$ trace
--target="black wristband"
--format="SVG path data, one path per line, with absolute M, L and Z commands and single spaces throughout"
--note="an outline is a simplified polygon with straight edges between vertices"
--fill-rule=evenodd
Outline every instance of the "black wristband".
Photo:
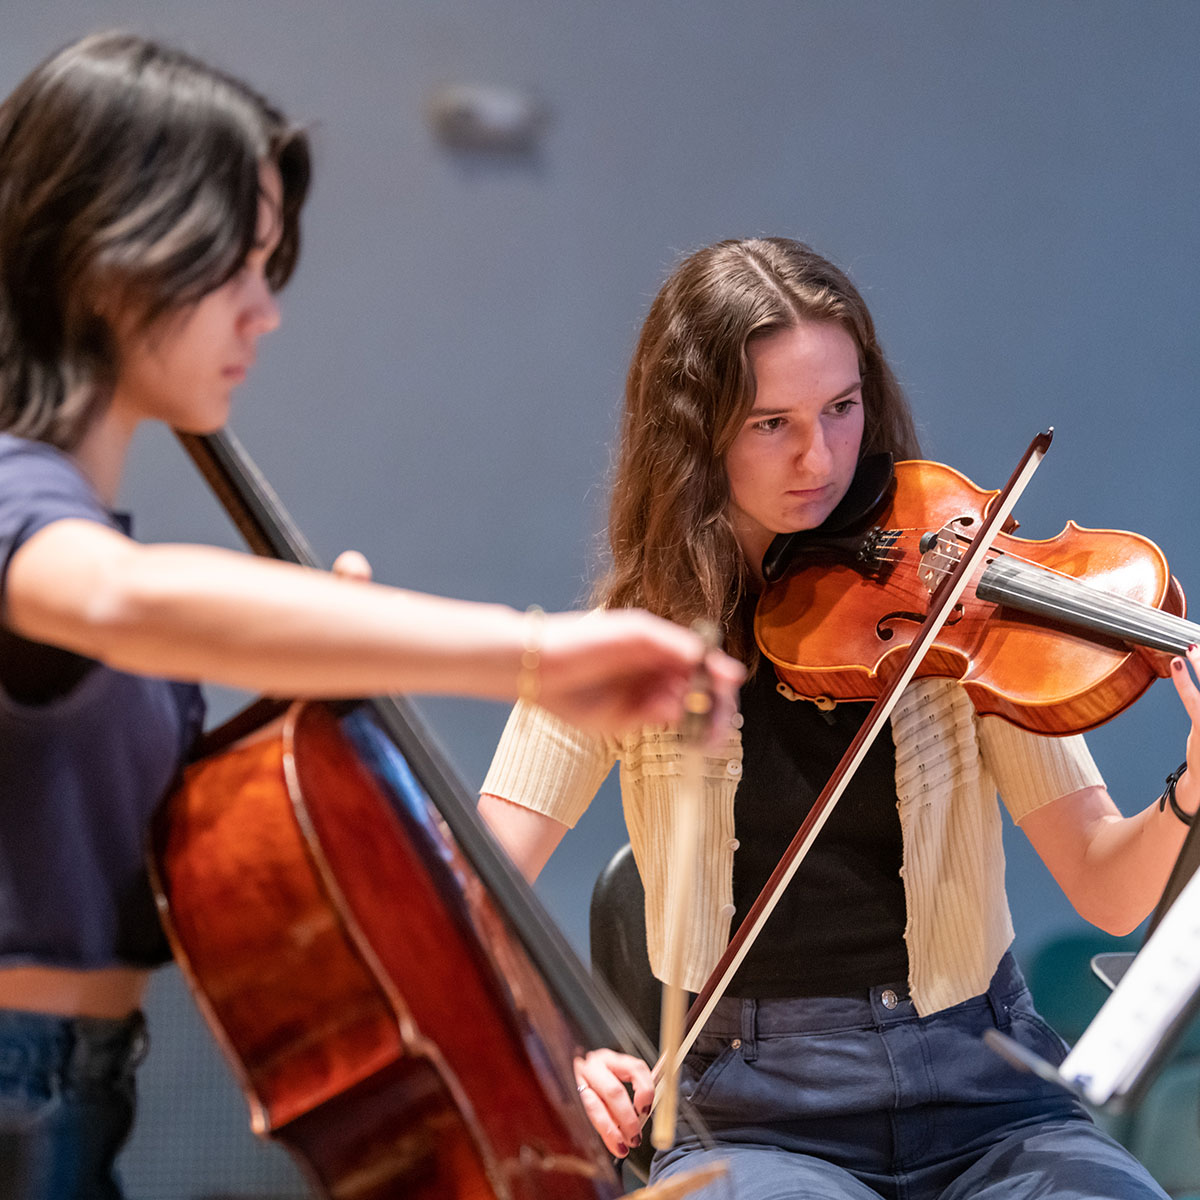
M 1164 791 L 1160 797 L 1158 803 L 1160 811 L 1164 811 L 1168 803 L 1175 816 L 1184 824 L 1190 827 L 1193 822 L 1193 815 L 1186 812 L 1180 807 L 1176 798 L 1176 786 L 1179 780 L 1187 769 L 1186 761 L 1166 777 Z

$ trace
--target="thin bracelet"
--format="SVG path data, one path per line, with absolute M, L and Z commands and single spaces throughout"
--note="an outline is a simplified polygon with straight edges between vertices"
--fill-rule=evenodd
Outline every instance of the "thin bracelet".
M 517 680 L 517 694 L 519 699 L 531 703 L 536 703 L 540 690 L 540 663 L 542 644 L 542 632 L 546 614 L 539 605 L 531 605 L 526 611 L 522 637 L 522 650 Z
M 1186 761 L 1166 777 L 1164 791 L 1158 802 L 1159 810 L 1164 811 L 1168 803 L 1175 816 L 1184 824 L 1190 827 L 1193 822 L 1193 814 L 1187 813 L 1179 806 L 1176 796 L 1176 787 L 1179 780 L 1187 769 Z

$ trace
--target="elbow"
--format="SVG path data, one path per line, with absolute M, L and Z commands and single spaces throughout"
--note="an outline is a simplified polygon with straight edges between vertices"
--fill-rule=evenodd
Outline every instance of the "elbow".
M 162 608 L 162 596 L 156 598 L 153 588 L 146 587 L 139 579 L 139 573 L 129 564 L 114 564 L 94 576 L 81 608 L 80 638 L 83 652 L 100 661 L 120 666 L 127 648 L 155 627 L 157 614 Z
M 1122 905 L 1112 903 L 1111 898 L 1097 897 L 1088 902 L 1078 902 L 1074 904 L 1077 913 L 1090 924 L 1105 933 L 1117 937 L 1123 937 L 1135 931 L 1149 913 L 1139 907 L 1135 910 L 1127 903 Z
M 1103 920 L 1091 920 L 1091 923 L 1102 931 L 1115 937 L 1124 937 L 1134 932 L 1145 917 L 1141 915 L 1132 918 L 1126 915 L 1120 917 Z

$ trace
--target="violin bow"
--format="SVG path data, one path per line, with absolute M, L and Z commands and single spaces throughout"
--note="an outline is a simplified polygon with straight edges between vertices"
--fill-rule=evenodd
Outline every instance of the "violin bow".
M 892 682 L 884 689 L 756 900 L 732 938 L 687 1014 L 687 1027 L 673 1058 L 661 1056 L 655 1067 L 657 1104 L 663 1092 L 665 1078 L 678 1074 L 683 1061 L 816 838 L 941 629 L 954 610 L 976 564 L 987 553 L 1049 447 L 1053 434 L 1052 428 L 1036 435 L 975 537 L 951 572 L 946 576 L 932 596 L 930 610 Z

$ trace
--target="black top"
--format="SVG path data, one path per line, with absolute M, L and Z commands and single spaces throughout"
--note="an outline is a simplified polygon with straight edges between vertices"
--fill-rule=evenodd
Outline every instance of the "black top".
M 906 907 L 901 876 L 902 848 L 895 784 L 895 749 L 888 729 L 879 735 L 732 981 L 729 993 L 747 997 L 846 995 L 907 978 Z M 764 662 L 742 689 L 743 773 L 735 799 L 735 829 L 739 844 L 734 860 L 735 929 L 751 906 L 870 710 L 869 703 L 840 703 L 827 715 L 810 702 L 788 699 L 779 692 L 772 664 Z

